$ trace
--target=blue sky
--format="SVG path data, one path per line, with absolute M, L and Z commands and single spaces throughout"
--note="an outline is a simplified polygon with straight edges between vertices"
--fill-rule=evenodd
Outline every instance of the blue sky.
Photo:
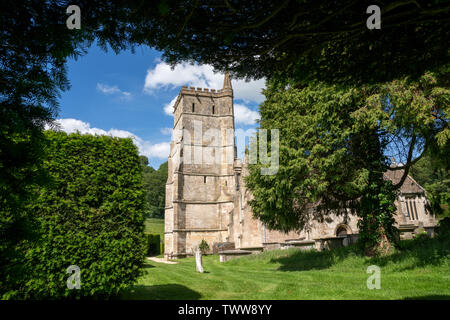
M 171 137 L 170 130 L 173 126 L 172 105 L 182 85 L 221 89 L 224 75 L 215 73 L 209 65 L 191 65 L 183 63 L 176 66 L 174 70 L 161 61 L 161 53 L 146 47 L 138 47 L 134 54 L 129 51 L 124 51 L 116 55 L 112 50 L 105 52 L 93 45 L 86 55 L 68 62 L 68 76 L 71 86 L 70 90 L 62 94 L 60 101 L 60 109 L 58 120 L 61 129 L 67 132 L 79 131 L 83 133 L 98 134 L 105 134 L 122 137 L 132 136 L 141 153 L 149 157 L 149 164 L 156 168 L 167 159 Z M 264 100 L 260 90 L 264 87 L 264 79 L 248 82 L 233 79 L 235 114 L 235 126 L 244 130 L 256 127 L 258 104 Z

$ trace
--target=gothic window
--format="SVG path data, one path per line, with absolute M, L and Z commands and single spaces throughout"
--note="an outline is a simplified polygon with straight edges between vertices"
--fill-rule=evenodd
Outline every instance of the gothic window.
M 406 202 L 407 214 L 409 219 L 412 220 L 418 220 L 418 215 L 417 211 L 416 202 L 414 199 L 407 199 Z
M 417 201 L 413 200 L 413 203 L 415 215 L 417 220 L 418 220 L 418 215 L 417 211 L 416 202 Z
M 412 220 L 414 220 L 414 216 L 412 210 L 412 208 L 410 200 L 407 200 L 406 204 L 407 208 L 408 218 Z
M 407 211 L 407 215 L 408 219 L 411 219 L 409 204 L 409 202 L 407 199 L 405 203 Z

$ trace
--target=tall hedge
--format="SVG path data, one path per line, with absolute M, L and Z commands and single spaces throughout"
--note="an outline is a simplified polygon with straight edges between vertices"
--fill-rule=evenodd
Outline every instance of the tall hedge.
M 144 232 L 144 191 L 142 185 L 142 172 L 136 147 L 131 140 L 104 136 L 96 136 L 47 131 L 46 135 L 49 141 L 45 166 L 52 178 L 51 184 L 38 190 L 38 201 L 29 207 L 38 218 L 40 225 L 41 240 L 28 248 L 26 263 L 30 269 L 30 277 L 21 294 L 26 298 L 99 297 L 106 297 L 116 294 L 122 289 L 135 282 L 140 273 L 146 251 Z M 81 288 L 69 290 L 66 283 L 69 276 L 66 269 L 72 265 L 78 266 L 81 271 Z
M 146 250 L 147 256 L 155 256 L 161 254 L 161 244 L 161 238 L 159 234 L 146 234 L 147 248 Z

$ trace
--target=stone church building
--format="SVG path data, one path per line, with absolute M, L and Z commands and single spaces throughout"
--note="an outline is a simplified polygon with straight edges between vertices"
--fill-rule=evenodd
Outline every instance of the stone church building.
M 252 196 L 245 184 L 244 178 L 248 173 L 248 160 L 246 155 L 243 160 L 238 158 L 235 145 L 233 91 L 229 75 L 225 74 L 223 88 L 219 90 L 182 87 L 174 106 L 174 128 L 168 160 L 168 179 L 166 185 L 165 230 L 165 257 L 170 259 L 193 254 L 194 248 L 204 239 L 213 250 L 227 249 L 260 250 L 298 246 L 321 249 L 337 242 L 344 245 L 356 240 L 358 232 L 357 223 L 358 219 L 355 215 L 339 216 L 330 216 L 323 222 L 312 221 L 303 231 L 286 233 L 267 229 L 263 223 L 253 217 L 251 208 L 248 202 Z M 420 228 L 431 234 L 436 224 L 435 218 L 428 209 L 426 191 L 409 175 L 400 190 L 396 203 L 397 208 L 396 225 L 402 233 L 402 237 L 410 237 Z M 395 182 L 399 181 L 402 174 L 401 170 L 386 172 L 385 177 Z M 212 159 L 219 159 L 219 161 L 207 161 Z

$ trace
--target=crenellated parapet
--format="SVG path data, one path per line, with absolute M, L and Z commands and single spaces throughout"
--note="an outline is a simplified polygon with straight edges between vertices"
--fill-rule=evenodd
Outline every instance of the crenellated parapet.
M 233 93 L 232 89 L 227 88 L 219 89 L 204 88 L 196 87 L 192 87 L 182 86 L 181 89 L 180 94 L 189 94 L 198 95 L 196 94 L 203 95 L 210 95 L 216 97 L 226 95 L 233 95 Z

